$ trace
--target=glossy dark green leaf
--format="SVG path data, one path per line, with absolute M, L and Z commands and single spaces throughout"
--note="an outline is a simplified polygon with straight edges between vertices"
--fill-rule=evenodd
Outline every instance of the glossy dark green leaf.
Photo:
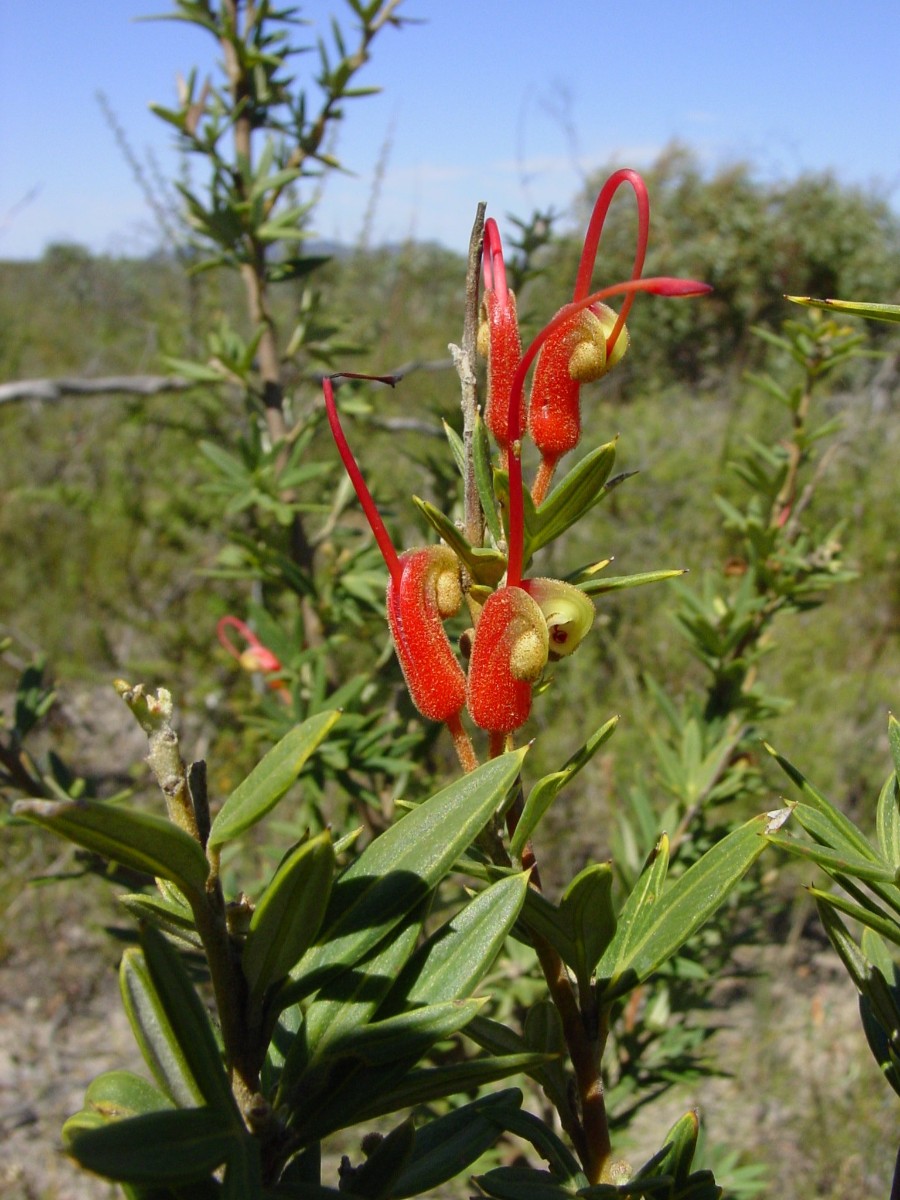
M 302 1052 L 301 1066 L 327 1053 L 330 1045 L 359 1028 L 368 1025 L 409 959 L 419 940 L 427 906 L 423 904 L 416 908 L 382 945 L 351 968 L 331 977 L 306 1009 L 303 1038 L 297 1042 L 295 1049 Z M 289 1080 L 296 1071 L 298 1065 L 295 1054 L 289 1054 L 285 1072 Z
M 317 944 L 308 951 L 293 974 L 298 983 L 295 991 L 302 996 L 305 987 L 321 985 L 324 974 L 354 963 L 376 946 L 407 912 L 426 897 L 473 841 L 505 799 L 521 768 L 524 749 L 494 759 L 465 775 L 411 811 L 369 845 L 335 882 L 325 924 Z M 286 1000 L 295 998 L 286 990 Z
M 616 443 L 612 442 L 597 447 L 577 463 L 553 489 L 536 511 L 530 535 L 531 553 L 554 540 L 584 516 L 605 495 L 605 486 L 615 463 Z
M 358 1076 L 365 1105 L 359 1111 L 358 1120 L 365 1121 L 399 1110 L 472 1091 L 498 1080 L 534 1070 L 546 1061 L 542 1054 L 522 1053 L 476 1059 L 444 1066 L 420 1068 L 407 1073 L 401 1081 L 379 1089 L 384 1070 L 373 1070 Z M 370 1090 L 366 1092 L 365 1081 L 370 1081 Z
M 645 980 L 677 951 L 708 919 L 766 847 L 765 832 L 770 818 L 764 813 L 729 833 L 709 850 L 681 876 L 664 890 L 659 903 L 644 907 L 637 928 L 629 929 L 627 953 L 621 954 L 621 945 L 615 937 L 598 966 L 598 983 L 603 1001 L 607 1003 Z
M 298 846 L 281 864 L 256 906 L 243 949 L 242 963 L 253 1003 L 260 1003 L 267 989 L 289 973 L 316 938 L 328 904 L 335 867 L 335 858 L 328 831 Z
M 491 966 L 522 908 L 528 884 L 528 873 L 520 873 L 500 880 L 475 896 L 448 922 L 438 928 L 416 952 L 386 999 L 383 1008 L 384 1015 L 420 1004 L 432 1004 L 468 996 Z
M 84 1168 L 111 1179 L 140 1184 L 179 1184 L 201 1179 L 224 1162 L 232 1148 L 235 1136 L 216 1111 L 208 1108 L 162 1111 L 111 1122 L 95 1129 L 64 1126 L 64 1137 L 67 1150 Z
M 67 801 L 28 800 L 14 804 L 14 813 L 45 827 L 94 853 L 137 871 L 171 880 L 187 893 L 195 895 L 203 893 L 209 869 L 205 855 L 199 843 L 164 817 L 132 810 L 122 805 L 89 800 Z
M 142 1077 L 126 1070 L 116 1070 L 101 1074 L 92 1081 L 85 1094 L 85 1106 L 109 1120 L 138 1115 L 172 1107 L 171 1099 Z
M 616 929 L 616 916 L 612 900 L 613 869 L 611 863 L 587 865 L 569 884 L 561 898 L 559 908 L 561 920 L 570 928 L 576 956 L 575 970 L 581 987 L 588 987 L 594 969 L 613 937 Z
M 129 948 L 124 952 L 120 968 L 120 985 L 124 1008 L 143 1057 L 159 1086 L 179 1107 L 186 1108 L 202 1105 L 204 1097 L 192 1074 L 151 976 L 143 954 L 136 948 Z
M 178 954 L 162 934 L 146 925 L 141 934 L 141 944 L 150 978 L 187 1067 L 207 1104 L 217 1109 L 225 1118 L 240 1121 L 218 1045 L 205 1008 L 190 980 Z
M 345 1032 L 341 1038 L 329 1043 L 327 1052 L 329 1057 L 353 1057 L 371 1065 L 388 1064 L 398 1060 L 420 1058 L 431 1046 L 461 1029 L 477 1014 L 487 1001 L 482 999 L 453 1001 L 425 1006 Z
M 484 1097 L 462 1106 L 416 1129 L 412 1154 L 390 1190 L 395 1200 L 429 1193 L 446 1183 L 458 1178 L 487 1150 L 497 1141 L 506 1127 L 506 1118 L 518 1113 L 523 1094 L 517 1089 L 509 1089 L 497 1094 Z
M 327 711 L 316 714 L 291 731 L 272 749 L 227 799 L 213 822 L 209 837 L 210 846 L 218 846 L 239 836 L 269 812 L 295 781 L 305 763 L 340 718 L 340 711 Z
M 510 852 L 516 858 L 520 858 L 539 823 L 559 793 L 589 761 L 615 730 L 619 717 L 613 717 L 592 735 L 569 759 L 561 770 L 543 777 L 530 790 L 510 845 Z

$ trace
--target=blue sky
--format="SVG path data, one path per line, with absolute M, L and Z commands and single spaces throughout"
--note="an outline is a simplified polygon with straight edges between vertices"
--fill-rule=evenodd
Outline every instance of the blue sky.
M 385 86 L 381 96 L 348 104 L 337 152 L 356 175 L 328 182 L 317 220 L 319 234 L 351 241 L 358 237 L 380 154 L 386 153 L 386 172 L 375 212 L 373 240 L 430 239 L 464 250 L 477 200 L 485 199 L 497 217 L 549 206 L 565 213 L 585 172 L 605 163 L 642 167 L 675 137 L 694 147 L 708 166 L 749 158 L 766 179 L 832 168 L 842 181 L 874 187 L 900 209 L 900 5 L 894 0 L 634 0 L 621 4 L 591 0 L 406 0 L 405 13 L 425 23 L 383 33 L 359 82 Z M 148 102 L 174 103 L 176 73 L 215 61 L 208 36 L 181 23 L 136 23 L 135 17 L 167 8 L 162 0 L 0 0 L 0 258 L 38 256 L 49 241 L 72 240 L 113 255 L 141 253 L 156 244 L 154 224 L 95 97 L 102 90 L 141 160 L 151 152 L 167 175 L 179 169 L 167 128 L 148 113 Z M 343 8 L 341 0 L 314 0 L 302 8 L 316 22 Z

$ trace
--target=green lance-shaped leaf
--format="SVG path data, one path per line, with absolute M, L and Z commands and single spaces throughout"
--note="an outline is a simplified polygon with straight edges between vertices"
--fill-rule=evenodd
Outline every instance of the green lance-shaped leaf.
M 401 926 L 395 927 L 392 936 L 357 964 L 331 977 L 306 1009 L 303 1036 L 295 1041 L 284 1068 L 284 1083 L 290 1086 L 308 1065 L 328 1053 L 330 1045 L 370 1022 L 412 953 L 419 939 L 428 904 L 422 903 L 409 914 Z
M 843 315 L 848 315 L 891 322 L 900 322 L 900 306 L 896 305 L 865 302 L 850 301 L 835 299 L 820 299 L 803 296 L 787 296 L 786 299 L 803 306 L 815 307 Z
M 900 781 L 900 722 L 891 714 L 888 723 L 888 733 L 895 773 Z
M 662 895 L 668 871 L 669 857 L 669 838 L 663 833 L 650 855 L 640 876 L 632 891 L 628 896 L 618 916 L 616 932 L 611 943 L 604 953 L 600 969 L 601 973 L 612 976 L 620 973 L 621 965 L 629 960 L 641 931 L 650 925 L 653 914 L 653 910 Z
M 232 1151 L 237 1133 L 222 1120 L 221 1114 L 212 1108 L 196 1108 L 159 1111 L 108 1123 L 92 1129 L 73 1121 L 63 1127 L 63 1138 L 67 1151 L 86 1169 L 111 1179 L 128 1183 L 152 1185 L 177 1185 L 201 1179 L 222 1164 Z
M 819 916 L 828 937 L 858 990 L 864 992 L 868 964 L 860 948 L 850 934 L 846 926 L 829 902 L 828 897 L 816 896 L 816 905 Z
M 204 1097 L 194 1078 L 152 979 L 143 954 L 136 947 L 125 950 L 120 967 L 120 986 L 124 1007 L 140 1050 L 157 1083 L 178 1106 L 184 1108 L 202 1105 Z
M 380 1013 L 386 1016 L 403 1008 L 463 998 L 469 995 L 492 965 L 505 939 L 521 911 L 528 885 L 528 873 L 520 873 L 500 880 L 475 896 L 449 921 L 436 930 L 413 956 L 385 1000 Z
M 207 1104 L 217 1109 L 228 1118 L 240 1120 L 217 1041 L 204 1005 L 194 988 L 177 952 L 162 934 L 146 925 L 141 932 L 141 944 L 151 980 L 161 1001 L 163 1009 L 192 1076 Z
M 575 466 L 554 488 L 534 514 L 534 523 L 530 531 L 531 553 L 554 540 L 584 516 L 605 495 L 605 486 L 615 463 L 616 443 L 611 442 L 597 447 L 581 460 Z
M 491 1083 L 522 1073 L 532 1073 L 547 1061 L 544 1055 L 531 1053 L 520 1053 L 476 1059 L 444 1066 L 422 1068 L 406 1073 L 401 1081 L 385 1080 L 384 1068 L 372 1068 L 359 1074 L 356 1079 L 360 1093 L 365 1099 L 365 1105 L 356 1117 L 360 1121 L 368 1121 L 395 1111 L 474 1091 Z
M 14 804 L 13 812 L 45 827 L 94 853 L 137 871 L 170 880 L 186 893 L 195 896 L 204 892 L 209 866 L 200 844 L 164 817 L 132 810 L 118 804 L 87 800 L 69 801 L 28 800 Z
M 685 568 L 679 569 L 666 569 L 623 576 L 570 577 L 568 581 L 576 584 L 586 595 L 594 597 L 639 586 L 672 580 L 683 576 L 686 572 Z
M 353 964 L 377 945 L 403 917 L 434 888 L 473 841 L 508 794 L 519 773 L 525 750 L 521 749 L 492 760 L 459 779 L 411 811 L 369 845 L 335 882 L 323 931 L 317 944 L 309 950 L 293 973 L 297 986 L 284 990 L 285 1003 L 297 998 L 322 983 L 325 974 Z
M 325 738 L 340 716 L 339 711 L 326 711 L 315 715 L 286 735 L 262 760 L 226 800 L 213 822 L 209 837 L 209 846 L 219 846 L 239 836 L 269 812 L 294 782 L 307 760 Z
M 809 893 L 814 899 L 822 901 L 838 911 L 843 913 L 897 945 L 900 945 L 900 923 L 897 919 L 886 914 L 860 890 L 859 896 L 865 899 L 866 903 L 857 903 L 838 893 L 826 892 L 811 886 Z M 850 882 L 844 879 L 844 887 Z
M 522 1093 L 517 1089 L 507 1089 L 497 1094 L 479 1098 L 417 1129 L 411 1155 L 391 1188 L 391 1196 L 396 1200 L 430 1193 L 444 1184 L 459 1177 L 486 1151 L 498 1140 L 510 1119 L 518 1115 L 522 1101 Z
M 828 837 L 822 836 L 822 840 L 833 848 L 850 850 L 861 857 L 874 861 L 878 860 L 877 852 L 855 824 L 815 789 L 811 783 L 787 760 L 767 745 L 766 748 L 801 792 L 806 805 L 816 810 L 827 820 L 832 832 Z
M 643 905 L 636 928 L 628 930 L 628 949 L 623 955 L 620 942 L 615 936 L 600 962 L 597 972 L 603 1002 L 608 1003 L 646 979 L 685 944 L 719 906 L 730 891 L 766 847 L 764 834 L 770 818 L 762 813 L 730 833 L 708 851 L 677 880 L 664 890 L 659 903 Z M 624 911 L 620 916 L 620 927 L 624 920 Z
M 560 918 L 570 928 L 576 956 L 575 970 L 580 989 L 587 990 L 593 971 L 614 935 L 617 922 L 612 900 L 613 871 L 611 863 L 591 864 L 583 869 L 568 886 L 561 899 L 559 907 Z
M 613 717 L 599 729 L 571 756 L 562 769 L 538 780 L 529 793 L 510 845 L 510 852 L 515 858 L 520 858 L 535 829 L 559 793 L 589 761 L 615 730 L 619 717 Z
M 896 883 L 896 869 L 856 854 L 848 850 L 835 850 L 820 844 L 800 840 L 790 835 L 775 833 L 767 836 L 770 843 L 790 853 L 814 862 L 824 870 L 834 876 L 847 875 L 874 883 Z
M 255 908 L 243 949 L 242 962 L 253 1004 L 259 1004 L 269 986 L 285 978 L 316 938 L 328 904 L 336 861 L 327 831 L 296 848 L 279 867 Z
M 876 813 L 876 827 L 879 847 L 886 862 L 896 869 L 900 868 L 900 782 L 896 773 L 892 773 L 887 779 L 880 793 Z

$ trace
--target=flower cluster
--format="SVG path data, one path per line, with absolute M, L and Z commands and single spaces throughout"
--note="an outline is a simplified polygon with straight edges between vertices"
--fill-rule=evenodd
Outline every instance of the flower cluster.
M 533 689 L 550 661 L 573 653 L 591 627 L 594 615 L 592 600 L 574 584 L 556 579 L 524 578 L 526 548 L 525 511 L 521 455 L 526 434 L 541 456 L 531 489 L 531 505 L 537 512 L 546 499 L 560 458 L 577 446 L 581 435 L 580 391 L 583 384 L 600 378 L 619 362 L 629 346 L 625 320 L 637 291 L 668 296 L 700 295 L 710 288 L 692 280 L 641 277 L 649 232 L 649 204 L 643 179 L 630 169 L 614 173 L 600 191 L 588 228 L 572 297 L 522 353 L 514 295 L 507 283 L 499 231 L 493 218 L 485 222 L 482 262 L 484 282 L 477 347 L 488 363 L 484 422 L 498 449 L 502 469 L 495 470 L 495 494 L 479 500 L 505 509 L 506 535 L 496 549 L 505 555 L 505 564 L 487 592 L 484 579 L 473 579 L 471 561 L 457 551 L 463 536 L 447 537 L 444 543 L 397 553 L 346 439 L 337 414 L 332 377 L 323 381 L 327 412 L 334 439 L 388 568 L 387 616 L 396 651 L 412 700 L 424 717 L 447 724 L 465 769 L 477 761 L 460 719 L 464 709 L 474 724 L 490 734 L 492 755 L 499 752 L 530 715 Z M 638 243 L 630 280 L 592 293 L 590 285 L 603 225 L 613 195 L 624 182 L 633 187 L 638 207 Z M 465 601 L 473 623 L 460 641 L 465 670 L 445 631 L 444 622 L 458 613 Z M 619 314 L 604 302 L 615 295 L 625 296 Z M 524 400 L 525 379 L 533 366 L 528 402 Z

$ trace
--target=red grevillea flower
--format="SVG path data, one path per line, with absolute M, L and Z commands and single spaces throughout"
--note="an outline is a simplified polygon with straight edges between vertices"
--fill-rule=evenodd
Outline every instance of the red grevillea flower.
M 542 455 L 542 463 L 535 486 L 535 498 L 538 503 L 546 493 L 558 459 L 577 446 L 581 434 L 580 401 L 581 384 L 602 378 L 623 356 L 628 344 L 625 320 L 633 302 L 633 293 L 625 297 L 620 315 L 601 303 L 593 303 L 568 313 L 547 338 L 541 349 L 535 368 L 527 420 L 529 434 Z M 603 225 L 613 196 L 622 183 L 630 183 L 635 193 L 638 209 L 638 238 L 631 279 L 638 280 L 642 272 L 649 233 L 649 202 L 645 183 L 635 171 L 624 169 L 614 173 L 605 183 L 596 201 L 585 239 L 573 296 L 575 304 L 587 298 Z
M 469 713 L 476 725 L 492 733 L 509 734 L 524 724 L 530 713 L 533 683 L 540 677 L 548 659 L 549 643 L 548 626 L 539 606 L 522 587 L 507 586 L 498 589 L 489 596 L 480 614 L 474 636 L 468 674 L 467 705 Z
M 429 719 L 449 723 L 456 737 L 461 734 L 459 714 L 465 703 L 466 679 L 443 627 L 443 620 L 458 611 L 462 598 L 457 560 L 450 548 L 440 545 L 397 553 L 340 426 L 334 396 L 332 379 L 326 378 L 323 383 L 327 414 L 336 445 L 390 574 L 387 595 L 387 616 L 397 655 L 413 702 L 421 714 Z M 393 379 L 381 377 L 380 382 L 394 383 Z
M 501 240 L 496 222 L 490 218 L 485 222 L 483 260 L 484 289 L 478 333 L 478 350 L 487 360 L 486 402 L 484 412 L 485 423 L 502 451 L 506 449 L 507 439 L 510 390 L 521 353 L 521 346 L 514 293 L 507 287 Z
M 222 646 L 246 671 L 270 674 L 281 671 L 282 664 L 275 654 L 264 645 L 244 621 L 232 615 L 225 615 L 217 622 L 217 636 Z M 284 679 L 272 679 L 268 681 L 268 688 L 282 693 L 282 698 L 287 699 L 290 692 Z M 232 628 L 244 643 L 243 649 L 233 641 L 229 633 Z

